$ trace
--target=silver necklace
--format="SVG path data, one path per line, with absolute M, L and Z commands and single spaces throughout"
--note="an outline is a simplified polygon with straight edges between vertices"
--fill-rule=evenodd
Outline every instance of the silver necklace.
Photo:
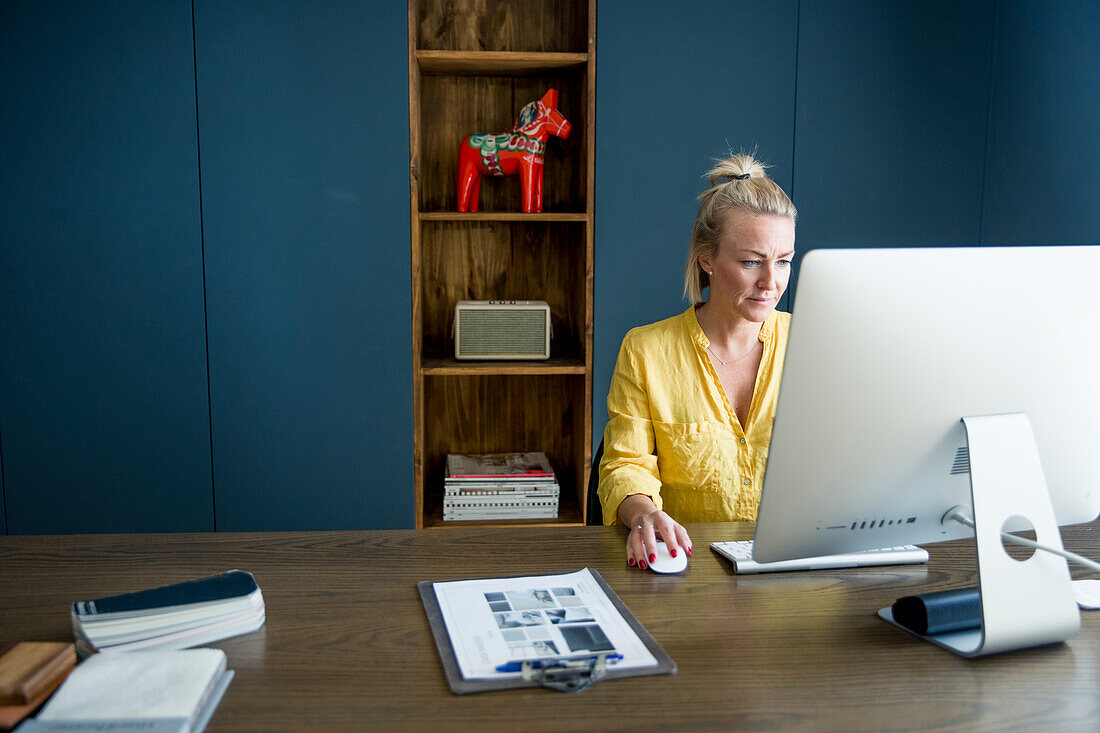
M 707 349 L 710 354 L 723 366 L 742 360 L 754 351 L 759 340 L 753 343 L 752 347 L 741 356 L 733 358 L 728 361 L 722 359 L 711 349 L 708 343 Z

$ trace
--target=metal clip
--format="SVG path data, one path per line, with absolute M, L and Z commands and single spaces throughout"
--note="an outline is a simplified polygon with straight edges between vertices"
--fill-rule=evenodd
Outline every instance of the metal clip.
M 578 692 L 586 689 L 606 674 L 609 653 L 601 653 L 594 656 L 573 660 L 563 660 L 553 665 L 542 666 L 532 661 L 523 662 L 521 672 L 525 681 L 534 682 L 542 686 L 564 692 Z

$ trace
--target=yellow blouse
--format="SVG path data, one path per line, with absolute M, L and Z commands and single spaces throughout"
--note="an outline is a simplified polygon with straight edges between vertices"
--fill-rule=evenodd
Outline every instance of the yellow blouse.
M 599 469 L 599 493 L 605 525 L 618 523 L 617 507 L 630 494 L 644 494 L 680 523 L 754 520 L 757 513 L 789 331 L 790 313 L 773 312 L 762 325 L 759 338 L 764 345 L 746 425 L 742 427 L 706 351 L 709 342 L 697 321 L 694 305 L 681 315 L 629 331 L 622 342 L 607 401 L 609 417 L 604 436 L 604 453 Z

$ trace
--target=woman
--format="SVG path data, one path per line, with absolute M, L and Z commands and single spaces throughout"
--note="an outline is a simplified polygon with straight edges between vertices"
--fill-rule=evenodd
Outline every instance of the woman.
M 756 517 L 791 316 L 774 310 L 788 283 L 794 250 L 796 209 L 782 189 L 765 175 L 764 166 L 746 154 L 720 161 L 709 173 L 711 188 L 702 194 L 685 269 L 685 295 L 693 304 L 681 315 L 631 330 L 624 338 L 610 388 L 599 489 L 605 524 L 620 522 L 631 528 L 626 547 L 628 565 L 644 569 L 656 558 L 656 539 L 664 540 L 671 555 L 693 552 L 690 537 L 680 522 L 746 521 Z M 702 303 L 702 290 L 709 287 L 708 299 Z

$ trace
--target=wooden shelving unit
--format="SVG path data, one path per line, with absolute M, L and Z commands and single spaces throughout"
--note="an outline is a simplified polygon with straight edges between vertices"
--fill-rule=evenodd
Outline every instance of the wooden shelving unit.
M 592 448 L 593 216 L 595 89 L 595 0 L 409 0 L 410 172 L 414 401 L 415 518 L 417 527 L 582 524 L 585 520 L 586 492 Z M 481 453 L 535 450 L 546 451 L 561 484 L 561 507 L 557 519 L 443 523 L 442 517 L 443 470 L 446 453 Z M 553 88 L 559 91 L 558 109 L 573 124 L 569 139 L 551 138 L 545 159 L 542 213 L 522 214 L 518 177 L 483 180 L 478 213 L 457 213 L 456 172 L 459 144 L 469 133 L 509 131 L 521 107 Z M 459 361 L 454 358 L 451 328 L 455 303 L 460 300 L 545 300 L 550 304 L 553 335 L 550 360 L 533 362 Z
M 423 73 L 448 75 L 469 74 L 512 76 L 538 76 L 550 71 L 584 69 L 590 56 L 586 53 L 459 51 L 417 50 L 416 56 L 420 69 Z

